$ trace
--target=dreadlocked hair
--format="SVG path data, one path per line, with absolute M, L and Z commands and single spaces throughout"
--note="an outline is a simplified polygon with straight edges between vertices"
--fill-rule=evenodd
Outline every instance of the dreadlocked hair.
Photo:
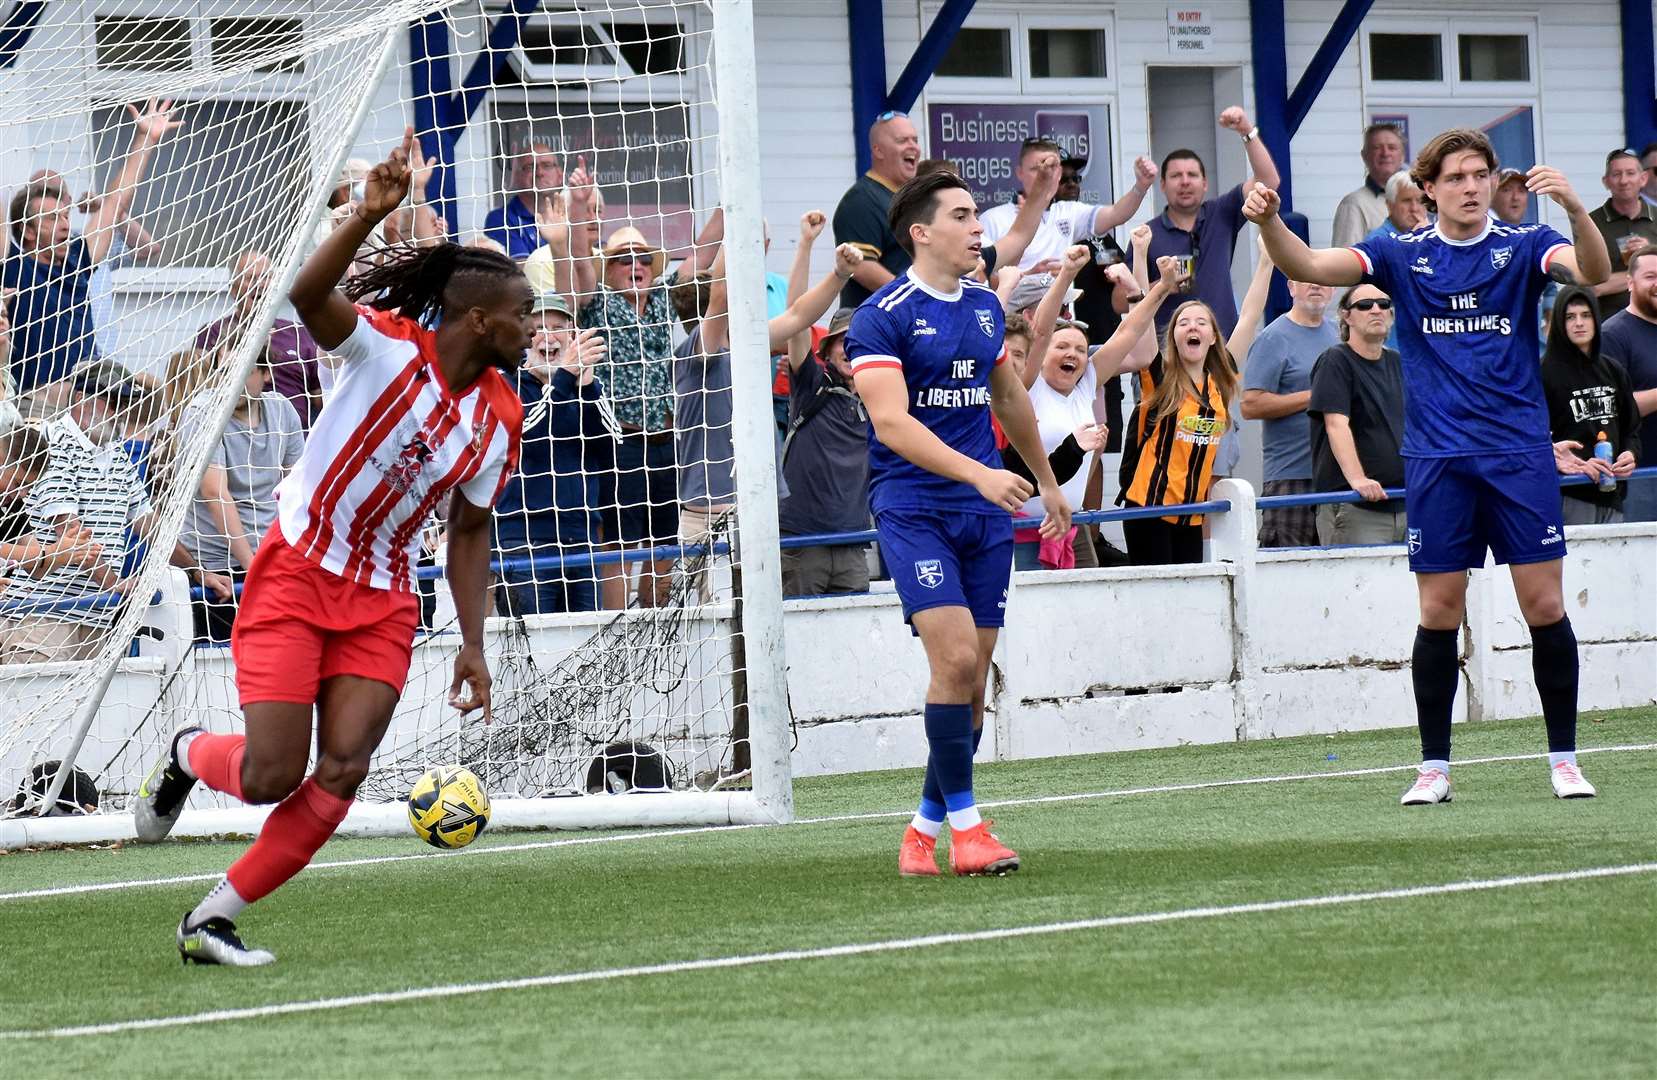
M 379 310 L 396 310 L 406 317 L 427 325 L 446 308 L 460 305 L 450 294 L 455 286 L 484 285 L 483 279 L 498 279 L 523 276 L 522 270 L 507 254 L 445 242 L 434 246 L 391 250 L 380 264 L 353 276 L 343 287 L 344 294 L 353 301 L 366 300 L 369 306 Z

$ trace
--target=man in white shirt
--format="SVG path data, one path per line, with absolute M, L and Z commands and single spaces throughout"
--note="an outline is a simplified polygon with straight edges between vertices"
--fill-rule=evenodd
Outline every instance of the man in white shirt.
M 1026 271 L 1044 262 L 1060 259 L 1068 247 L 1109 231 L 1133 218 L 1157 174 L 1155 163 L 1142 155 L 1135 161 L 1135 185 L 1112 205 L 1098 206 L 1077 201 L 1055 200 L 1044 213 L 1040 225 L 1018 264 L 1018 269 Z M 1036 189 L 1038 159 L 1044 154 L 1062 156 L 1057 144 L 1048 139 L 1036 138 L 1023 142 L 1015 175 L 1026 192 Z M 1017 207 L 1010 203 L 994 206 L 978 216 L 984 230 L 983 243 L 994 243 L 1009 232 L 1017 215 Z
M 1372 123 L 1365 130 L 1361 157 L 1367 170 L 1363 185 L 1343 197 L 1335 210 L 1332 232 L 1332 247 L 1345 247 L 1361 241 L 1387 218 L 1385 186 L 1390 177 L 1405 165 L 1405 146 L 1399 128 L 1392 123 Z

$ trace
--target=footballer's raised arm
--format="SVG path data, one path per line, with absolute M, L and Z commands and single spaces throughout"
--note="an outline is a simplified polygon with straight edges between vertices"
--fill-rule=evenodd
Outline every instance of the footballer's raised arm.
M 1259 227 L 1261 240 L 1272 263 L 1290 279 L 1338 287 L 1356 285 L 1363 279 L 1364 267 L 1358 253 L 1348 248 L 1312 249 L 1288 228 L 1279 215 L 1281 202 L 1277 193 L 1258 181 L 1247 195 L 1243 209 L 1244 216 Z

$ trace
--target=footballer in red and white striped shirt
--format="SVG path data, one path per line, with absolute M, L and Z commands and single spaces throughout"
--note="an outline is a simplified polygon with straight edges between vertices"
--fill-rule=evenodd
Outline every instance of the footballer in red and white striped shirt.
M 178 927 L 177 944 L 186 961 L 247 966 L 270 963 L 272 954 L 242 944 L 233 921 L 243 909 L 298 873 L 344 819 L 399 699 L 410 663 L 419 610 L 412 573 L 421 527 L 447 496 L 448 574 L 461 633 L 449 700 L 463 715 L 479 710 L 489 719 L 490 678 L 482 649 L 493 505 L 517 461 L 523 414 L 518 396 L 501 374 L 517 370 L 531 341 L 532 290 L 519 267 L 504 255 L 450 244 L 402 250 L 339 287 L 363 242 L 409 192 L 412 132 L 367 178 L 364 198 L 304 263 L 288 296 L 317 343 L 343 358 L 332 396 L 315 423 L 301 459 L 279 487 L 279 524 L 264 537 L 248 573 L 231 643 L 247 735 L 211 735 L 196 727 L 181 729 L 138 793 L 135 814 L 139 839 L 154 842 L 169 833 L 196 781 L 250 803 L 279 803 L 247 852 Z M 306 777 L 315 714 L 318 762 Z

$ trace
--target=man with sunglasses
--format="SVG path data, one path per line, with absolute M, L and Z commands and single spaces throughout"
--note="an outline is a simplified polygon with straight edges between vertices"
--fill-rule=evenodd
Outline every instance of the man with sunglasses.
M 910 267 L 911 259 L 889 227 L 888 213 L 894 191 L 915 177 L 921 154 L 918 132 L 906 113 L 892 109 L 878 115 L 870 130 L 871 168 L 844 193 L 832 217 L 835 244 L 848 243 L 859 249 L 864 258 L 840 294 L 841 307 L 856 307 L 871 295 Z
M 1341 341 L 1319 356 L 1312 370 L 1309 408 L 1314 486 L 1319 491 L 1355 490 L 1365 500 L 1357 504 L 1321 504 L 1316 511 L 1317 541 L 1325 546 L 1374 545 L 1405 542 L 1407 528 L 1403 499 L 1387 499 L 1383 489 L 1403 486 L 1404 385 L 1401 355 L 1384 345 L 1393 325 L 1392 300 L 1374 284 L 1360 284 L 1347 291 L 1339 306 Z

